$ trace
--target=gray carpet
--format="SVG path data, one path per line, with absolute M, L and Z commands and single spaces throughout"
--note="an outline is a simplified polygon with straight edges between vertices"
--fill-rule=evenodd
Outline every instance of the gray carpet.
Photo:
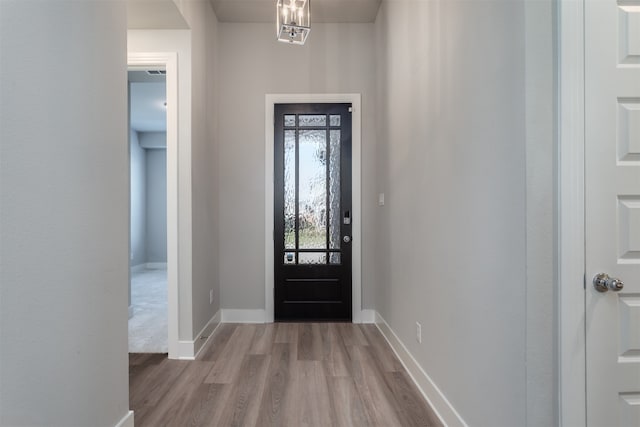
M 133 317 L 129 318 L 129 353 L 168 353 L 168 325 L 167 302 L 167 269 L 146 269 L 140 272 L 131 273 Z

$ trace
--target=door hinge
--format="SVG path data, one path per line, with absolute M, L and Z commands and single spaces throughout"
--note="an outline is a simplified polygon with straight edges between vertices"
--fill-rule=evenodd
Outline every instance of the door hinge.
M 353 111 L 353 107 L 349 107 L 348 109 L 349 113 L 352 113 Z

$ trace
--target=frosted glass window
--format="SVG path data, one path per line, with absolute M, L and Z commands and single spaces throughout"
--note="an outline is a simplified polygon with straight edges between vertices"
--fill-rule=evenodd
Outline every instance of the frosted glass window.
M 338 265 L 341 264 L 341 254 L 336 252 L 332 252 L 331 254 L 330 252 L 330 264 Z
M 339 127 L 341 122 L 341 116 L 339 115 L 330 115 L 330 126 L 333 127 Z
M 306 253 L 298 253 L 299 259 L 299 264 L 326 264 L 327 258 L 326 253 L 322 252 L 315 253 L 311 253 L 306 252 Z
M 326 127 L 326 115 L 299 115 L 299 127 Z
M 326 131 L 322 130 L 299 130 L 299 164 L 298 229 L 299 249 L 323 249 L 327 247 L 326 217 L 327 213 L 326 206 L 327 189 L 326 170 L 326 148 L 327 144 Z
M 329 215 L 329 221 L 330 227 L 329 231 L 330 243 L 330 249 L 340 249 L 341 223 L 341 207 L 340 207 L 341 193 L 340 189 L 341 185 L 340 178 L 341 130 L 330 130 L 330 148 L 329 171 L 329 204 L 330 208 Z
M 295 125 L 295 115 L 285 115 L 284 118 L 284 126 L 287 127 L 294 127 Z
M 296 245 L 295 236 L 295 199 L 296 183 L 295 160 L 296 155 L 295 130 L 286 130 L 284 144 L 284 213 L 285 225 L 284 229 L 285 249 L 295 249 Z
M 286 252 L 284 255 L 284 264 L 295 264 L 295 253 L 293 252 Z

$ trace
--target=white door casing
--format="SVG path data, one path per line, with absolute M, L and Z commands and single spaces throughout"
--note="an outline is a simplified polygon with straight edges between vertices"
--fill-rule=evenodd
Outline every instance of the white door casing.
M 274 273 L 273 269 L 274 261 L 273 229 L 274 219 L 273 213 L 274 185 L 274 105 L 282 103 L 351 103 L 353 108 L 352 121 L 352 249 L 352 323 L 359 323 L 363 321 L 361 298 L 361 262 L 362 241 L 361 226 L 361 112 L 361 94 L 265 94 L 265 101 L 265 309 L 264 322 L 274 322 Z
M 617 0 L 585 0 L 585 7 L 585 199 L 585 254 L 586 286 L 585 305 L 586 355 L 586 414 L 588 426 L 640 426 L 640 1 Z M 597 273 L 605 273 L 624 281 L 624 289 L 618 292 L 598 292 L 591 281 Z
M 128 52 L 128 63 L 129 69 L 138 69 L 145 70 L 151 67 L 160 67 L 166 70 L 167 132 L 167 267 L 167 276 L 168 298 L 167 304 L 168 314 L 168 356 L 171 360 L 180 358 L 179 339 L 179 301 L 178 297 L 179 291 L 178 286 L 178 194 L 178 60 L 176 52 Z

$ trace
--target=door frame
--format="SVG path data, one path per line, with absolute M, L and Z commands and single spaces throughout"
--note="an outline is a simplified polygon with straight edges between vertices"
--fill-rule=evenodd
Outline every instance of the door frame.
M 586 426 L 586 374 L 585 297 L 586 275 L 585 252 L 585 127 L 585 72 L 584 51 L 585 47 L 584 28 L 584 0 L 559 0 L 557 4 L 558 48 L 558 114 L 557 121 L 558 191 L 557 236 L 558 320 L 558 369 L 559 426 Z
M 265 101 L 265 322 L 274 322 L 274 232 L 273 228 L 274 218 L 274 104 L 309 103 L 352 103 L 352 216 L 353 220 L 352 233 L 352 323 L 362 323 L 361 290 L 361 264 L 362 240 L 361 227 L 362 223 L 361 206 L 361 94 L 265 94 Z
M 128 52 L 128 69 L 146 69 L 153 67 L 163 67 L 166 71 L 167 145 L 166 149 L 167 159 L 166 171 L 167 176 L 167 278 L 168 298 L 167 302 L 168 314 L 168 358 L 173 359 L 179 358 L 179 310 L 178 297 L 179 293 L 178 278 L 179 266 L 178 259 L 178 58 L 176 52 Z

